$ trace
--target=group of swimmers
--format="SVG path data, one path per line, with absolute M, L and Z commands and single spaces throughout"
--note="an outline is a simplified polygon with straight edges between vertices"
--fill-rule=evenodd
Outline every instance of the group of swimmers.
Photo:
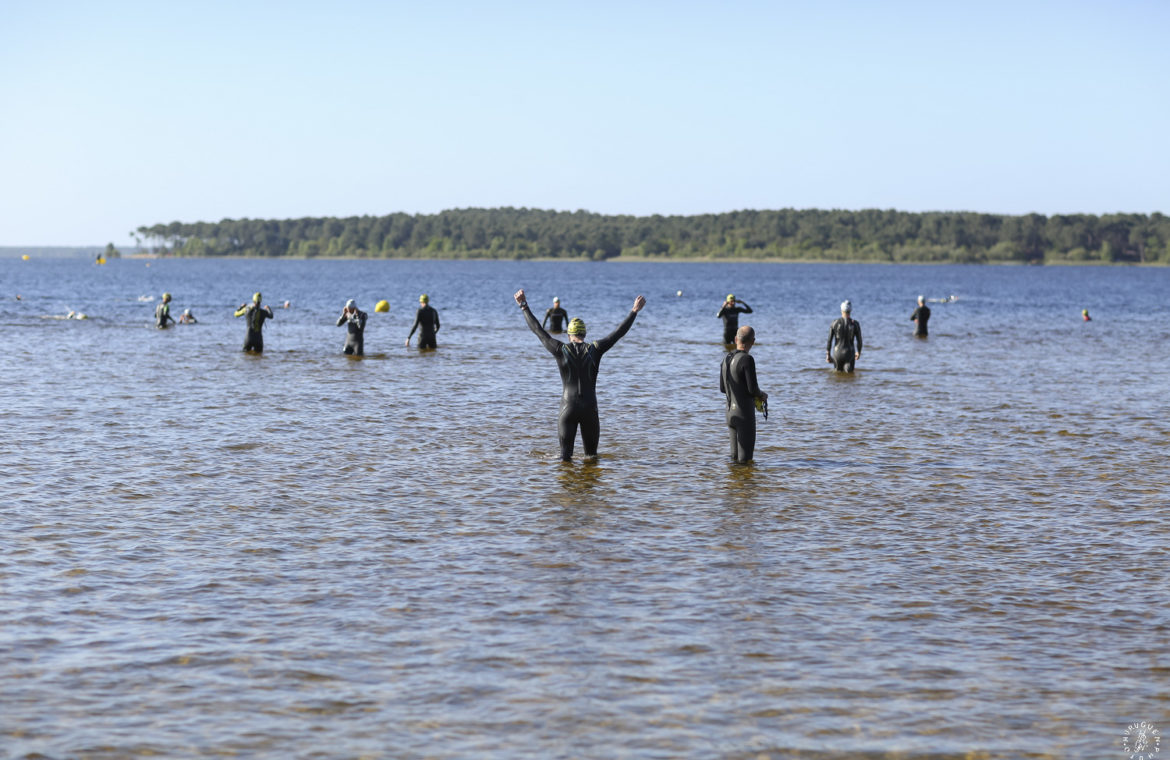
M 256 291 L 250 303 L 242 303 L 234 312 L 234 317 L 244 317 L 247 330 L 243 348 L 245 352 L 259 353 L 263 351 L 263 326 L 266 321 L 275 318 L 272 308 L 262 303 L 262 294 Z M 364 332 L 369 314 L 357 308 L 355 300 L 349 299 L 337 321 L 338 326 L 346 326 L 348 331 L 342 353 L 359 356 L 364 355 Z M 437 348 L 436 335 L 441 326 L 438 313 L 429 303 L 429 296 L 425 293 L 419 296 L 419 307 L 405 345 L 409 346 L 415 331 L 419 331 L 418 347 L 423 348 Z M 155 311 L 155 320 L 157 328 L 164 329 L 175 323 L 197 323 L 195 318 L 187 308 L 177 321 L 170 315 L 171 293 L 163 293 L 161 301 Z M 289 308 L 289 301 L 284 301 L 283 308 Z

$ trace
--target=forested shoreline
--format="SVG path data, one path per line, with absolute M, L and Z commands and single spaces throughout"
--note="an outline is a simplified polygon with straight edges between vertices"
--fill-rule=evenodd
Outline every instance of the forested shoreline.
M 688 216 L 635 216 L 513 208 L 482 209 L 468 208 L 429 214 L 271 220 L 248 219 L 162 224 L 137 229 L 150 250 L 163 255 L 260 257 L 566 259 L 602 261 L 622 257 L 654 259 L 765 260 L 951 263 L 1170 263 L 1170 218 L 1162 214 L 1001 215 L 966 212 L 904 212 L 892 210 L 751 210 Z

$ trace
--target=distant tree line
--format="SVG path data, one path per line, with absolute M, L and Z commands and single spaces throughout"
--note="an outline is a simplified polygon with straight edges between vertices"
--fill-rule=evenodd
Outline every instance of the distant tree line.
M 1161 214 L 1000 215 L 963 212 L 910 213 L 891 210 L 751 210 L 689 216 L 611 216 L 583 211 L 567 212 L 521 208 L 467 209 L 427 214 L 269 220 L 248 219 L 154 225 L 137 229 L 154 252 L 184 256 L 572 259 L 607 260 L 615 257 L 861 261 L 880 262 L 1023 263 L 1099 262 L 1170 263 L 1170 218 Z

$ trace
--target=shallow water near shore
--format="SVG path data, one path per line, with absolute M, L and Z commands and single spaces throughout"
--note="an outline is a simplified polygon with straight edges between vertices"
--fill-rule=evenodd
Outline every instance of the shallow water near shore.
M 0 261 L 4 444 L 0 448 L 0 758 L 271 757 L 1122 758 L 1125 727 L 1144 720 L 1170 731 L 1169 364 L 1165 359 L 1170 269 L 775 264 L 190 260 Z M 616 327 L 639 292 L 649 304 L 600 367 L 601 457 L 560 464 L 555 423 L 560 386 L 555 363 L 525 326 L 511 295 L 522 286 L 539 316 L 555 296 L 599 338 Z M 753 466 L 730 465 L 718 383 L 721 325 L 714 316 L 727 292 L 752 305 L 760 386 L 771 395 Z M 836 375 L 823 361 L 828 325 L 849 297 L 866 344 L 854 375 Z M 245 326 L 230 313 L 257 289 L 275 309 L 260 357 L 241 353 Z M 443 321 L 435 352 L 403 347 L 419 293 L 428 292 Z M 336 318 L 348 297 L 370 313 L 364 359 L 345 357 Z M 154 330 L 153 307 L 166 289 L 200 324 Z M 958 298 L 933 307 L 928 340 L 911 337 L 916 295 Z M 47 319 L 81 310 L 87 320 Z

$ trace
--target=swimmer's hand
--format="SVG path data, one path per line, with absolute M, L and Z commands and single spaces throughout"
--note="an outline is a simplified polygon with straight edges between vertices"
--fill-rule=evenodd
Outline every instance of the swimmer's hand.
M 526 298 L 524 290 L 520 289 L 514 294 L 514 298 L 518 306 L 523 307 L 526 303 Z
M 409 338 L 405 341 L 404 345 L 405 347 L 409 347 L 410 343 L 410 339 Z
M 636 313 L 638 312 L 645 306 L 646 300 L 643 295 L 636 296 L 632 310 Z
M 826 356 L 826 362 L 828 363 L 832 363 L 832 360 L 830 355 L 827 351 Z
M 855 361 L 859 359 L 860 357 L 860 352 L 856 352 L 855 355 Z

